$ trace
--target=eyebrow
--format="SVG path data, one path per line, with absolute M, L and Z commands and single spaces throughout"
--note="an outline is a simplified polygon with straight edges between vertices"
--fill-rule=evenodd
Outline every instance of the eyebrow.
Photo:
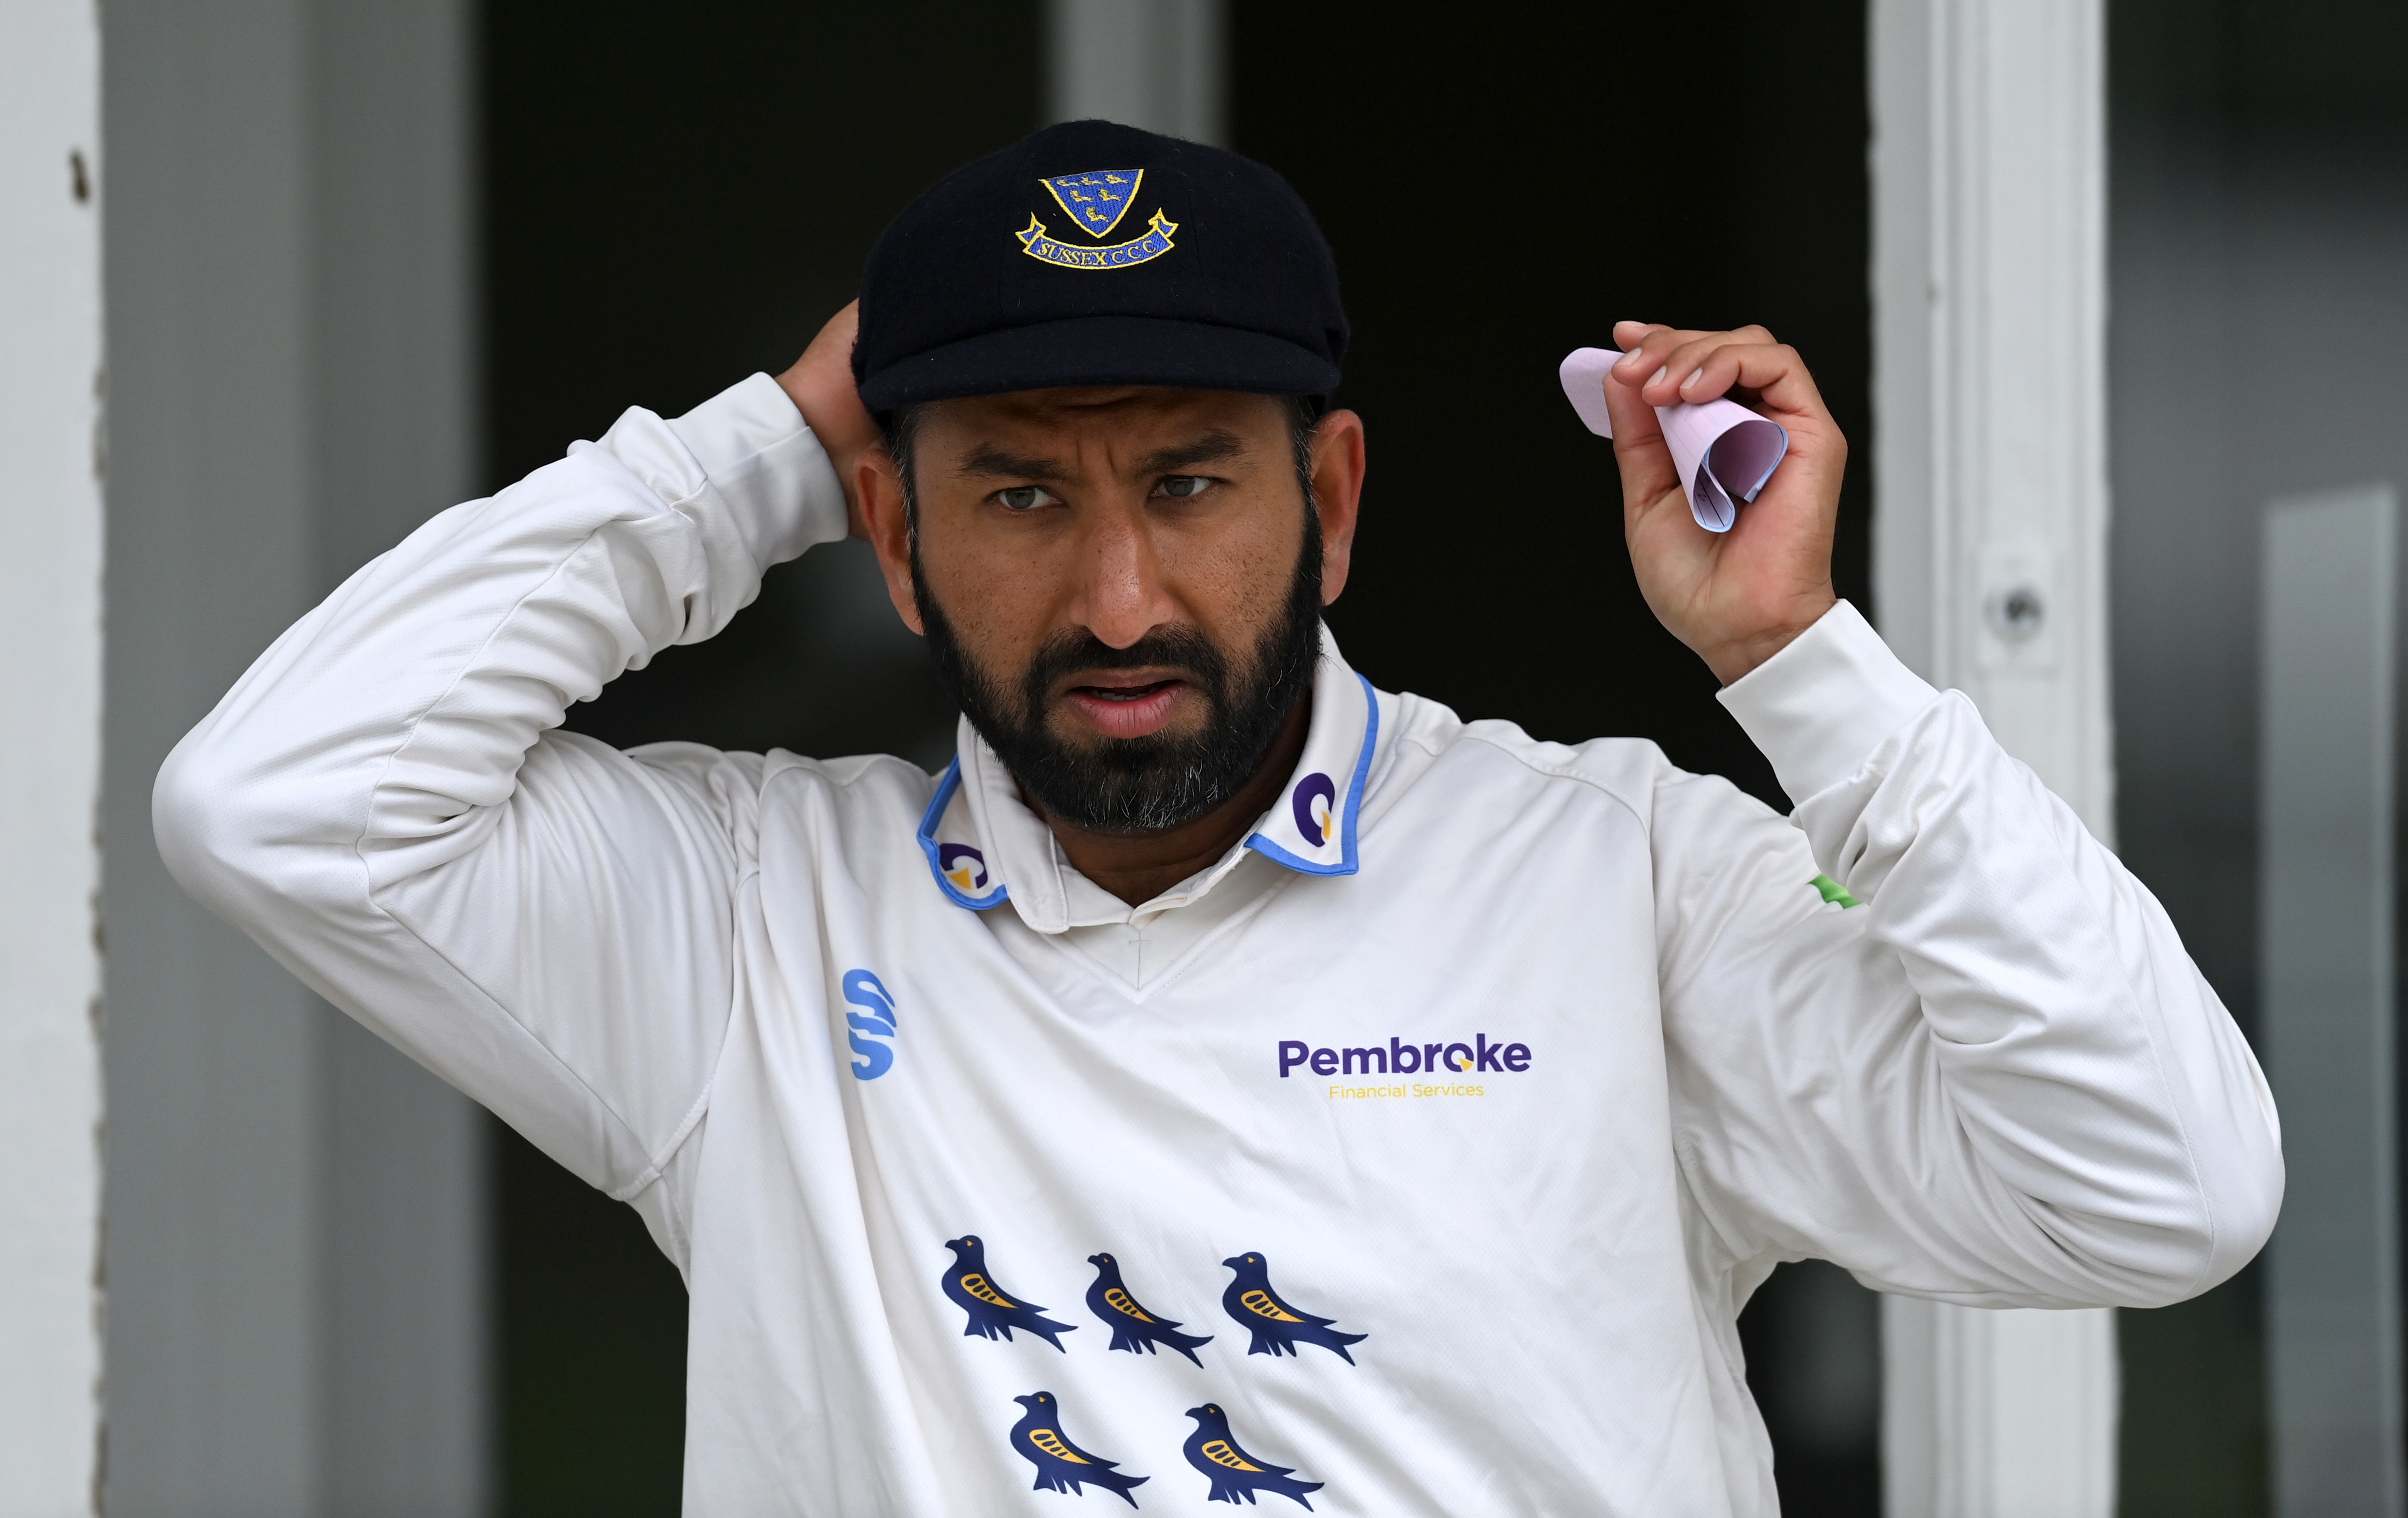
M 996 444 L 984 443 L 972 450 L 961 462 L 956 472 L 965 476 L 977 475 L 1017 478 L 1056 484 L 1067 476 L 1060 464 L 1040 457 L 1014 454 Z
M 1233 432 L 1216 428 L 1190 441 L 1160 449 L 1140 459 L 1134 471 L 1139 476 L 1157 475 L 1190 467 L 1241 458 L 1248 453 L 1245 443 Z M 996 443 L 983 443 L 973 449 L 957 467 L 959 475 L 1013 478 L 1043 483 L 1059 483 L 1068 473 L 1059 462 L 1034 455 L 1020 455 Z
M 1135 472 L 1141 476 L 1160 474 L 1197 465 L 1229 461 L 1244 457 L 1248 449 L 1235 433 L 1216 428 L 1190 441 L 1158 450 L 1140 460 Z

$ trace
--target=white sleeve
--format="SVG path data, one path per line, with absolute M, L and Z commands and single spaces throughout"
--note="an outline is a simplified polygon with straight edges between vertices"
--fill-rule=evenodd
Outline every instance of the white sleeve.
M 447 510 L 361 571 L 274 643 L 166 760 L 154 789 L 154 828 L 167 867 L 189 892 L 249 933 L 320 993 L 486 1106 L 590 1182 L 624 1198 L 646 1187 L 695 1122 L 733 1000 L 733 905 L 743 880 L 760 760 L 677 745 L 626 754 L 556 730 L 566 709 L 670 644 L 708 639 L 755 596 L 766 569 L 847 531 L 842 494 L 823 451 L 776 382 L 758 374 L 675 422 L 632 409 L 606 434 L 494 497 Z
M 1900 664 L 1846 602 L 1723 696 L 1799 803 L 1786 822 L 1718 782 L 1667 770 L 1656 799 L 1664 1011 L 1684 1174 L 1733 1257 L 1827 1257 L 1881 1290 L 1986 1307 L 2157 1306 L 2201 1293 L 2244 1265 L 2271 1233 L 2284 1187 L 2278 1123 L 2270 1093 L 2250 1050 L 2155 899 L 2034 775 L 2000 747 L 1962 694 L 1935 692 Z M 1859 906 L 1824 901 L 1814 873 L 1830 875 Z

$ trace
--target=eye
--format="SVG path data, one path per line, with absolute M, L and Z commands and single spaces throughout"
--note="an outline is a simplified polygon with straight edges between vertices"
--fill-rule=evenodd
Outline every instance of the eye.
M 1154 494 L 1179 499 L 1192 499 L 1205 492 L 1214 482 L 1211 477 L 1193 475 L 1172 475 L 1165 477 L 1156 484 Z
M 998 491 L 995 497 L 1007 510 L 1016 513 L 1029 512 L 1045 505 L 1058 503 L 1058 499 L 1040 486 L 1022 485 Z

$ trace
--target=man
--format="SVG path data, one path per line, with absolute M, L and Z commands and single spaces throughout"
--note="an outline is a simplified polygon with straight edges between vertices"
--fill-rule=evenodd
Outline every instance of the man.
M 1797 355 L 1762 334 L 1617 328 L 1629 357 L 1610 381 L 1632 557 L 1651 606 L 1702 658 L 1798 805 L 1788 819 L 1631 740 L 1562 747 L 1377 688 L 1347 668 L 1318 617 L 1345 586 L 1367 458 L 1361 421 L 1327 406 L 1347 336 L 1332 263 L 1307 211 L 1276 175 L 1227 153 L 1092 122 L 1050 129 L 949 178 L 901 214 L 870 256 L 861 296 L 776 383 L 758 375 L 675 422 L 639 411 L 506 492 L 438 515 L 286 633 L 168 761 L 157 792 L 160 843 L 179 879 L 333 1000 L 641 1214 L 692 1291 L 687 1511 L 709 1514 L 1058 1512 L 1067 1499 L 1194 1511 L 1213 1499 L 1375 1514 L 1765 1514 L 1776 1509 L 1767 1442 L 1745 1389 L 1734 1318 L 1776 1262 L 1818 1255 L 1879 1288 L 1979 1306 L 2157 1305 L 2225 1279 L 2265 1238 L 2282 1189 L 2274 1112 L 2249 1052 L 2148 893 L 1949 695 L 1907 672 L 1830 586 L 1828 558 L 1845 447 Z M 965 713 L 956 761 L 937 778 L 891 758 L 820 760 L 663 745 L 624 754 L 556 730 L 565 710 L 666 646 L 715 634 L 778 561 L 850 532 L 873 542 L 898 613 L 926 637 Z M 1788 428 L 1789 457 L 1724 537 L 1690 520 L 1650 407 L 1730 392 Z M 1465 530 L 1514 531 L 1546 553 L 1548 507 L 1497 499 Z

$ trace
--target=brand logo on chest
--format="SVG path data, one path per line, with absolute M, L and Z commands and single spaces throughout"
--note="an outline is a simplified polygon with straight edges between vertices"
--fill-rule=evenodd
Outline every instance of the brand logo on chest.
M 892 1068 L 896 1055 L 891 1040 L 896 1036 L 895 999 L 874 974 L 859 968 L 847 971 L 840 981 L 843 1000 L 859 1010 L 847 1013 L 848 1041 L 855 1058 L 852 1064 L 853 1074 L 860 1080 L 875 1079 Z

